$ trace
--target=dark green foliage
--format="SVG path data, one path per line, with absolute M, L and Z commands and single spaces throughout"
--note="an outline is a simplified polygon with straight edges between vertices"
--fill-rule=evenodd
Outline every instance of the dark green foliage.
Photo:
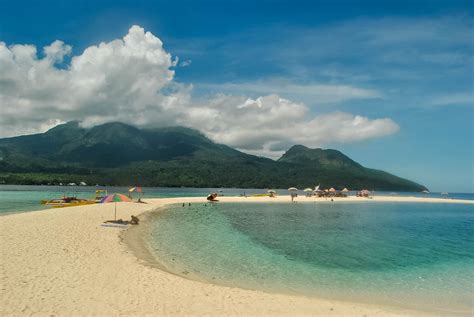
M 181 127 L 175 127 L 155 129 L 140 129 L 121 123 L 110 123 L 88 129 L 81 128 L 77 122 L 70 122 L 54 128 L 42 134 L 0 139 L 0 183 L 19 184 L 53 184 L 85 181 L 91 184 L 158 186 L 285 188 L 292 186 L 303 187 L 314 186 L 320 183 L 322 187 L 360 189 L 364 188 L 380 190 L 421 191 L 426 187 L 381 171 L 365 168 L 338 151 L 334 150 L 310 149 L 301 145 L 297 145 L 288 150 L 278 161 L 246 154 L 221 144 L 216 144 L 197 131 Z

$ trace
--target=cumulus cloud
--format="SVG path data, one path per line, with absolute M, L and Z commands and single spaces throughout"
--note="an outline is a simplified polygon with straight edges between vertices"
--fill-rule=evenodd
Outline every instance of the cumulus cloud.
M 390 119 L 371 119 L 348 113 L 336 112 L 314 115 L 306 105 L 283 98 L 272 92 L 254 99 L 243 96 L 219 94 L 204 100 L 196 101 L 191 98 L 192 85 L 185 85 L 175 81 L 173 68 L 178 65 L 178 60 L 165 51 L 159 38 L 138 26 L 133 26 L 123 38 L 88 47 L 79 55 L 73 56 L 68 64 L 58 68 L 72 52 L 72 47 L 58 40 L 43 48 L 44 57 L 40 58 L 34 45 L 11 45 L 0 41 L 0 137 L 43 131 L 59 123 L 79 119 L 87 127 L 111 121 L 120 121 L 139 126 L 161 126 L 182 125 L 200 130 L 215 141 L 233 146 L 250 153 L 274 157 L 296 142 L 311 146 L 319 146 L 329 142 L 351 142 L 384 136 L 396 132 L 399 126 Z M 355 98 L 375 98 L 380 96 L 377 92 L 346 86 L 335 87 L 313 86 L 323 96 L 328 89 L 333 94 L 351 95 Z M 301 88 L 289 86 L 293 90 Z
M 56 63 L 62 63 L 64 58 L 66 55 L 70 55 L 72 51 L 72 47 L 68 45 L 65 45 L 63 41 L 55 40 L 51 45 L 47 46 L 44 47 L 44 53 L 46 57 L 46 59 L 49 59 L 53 64 Z
M 340 143 L 360 141 L 392 134 L 399 130 L 398 125 L 389 118 L 371 120 L 365 117 L 342 112 L 334 112 L 313 116 L 306 105 L 290 101 L 282 98 L 277 95 L 268 95 L 254 99 L 233 96 L 221 95 L 212 100 L 205 108 L 201 106 L 194 106 L 181 123 L 191 126 L 198 126 L 200 122 L 205 122 L 201 128 L 210 138 L 252 154 L 261 155 L 275 158 L 279 156 L 293 144 L 304 144 L 311 147 L 315 147 L 330 143 Z

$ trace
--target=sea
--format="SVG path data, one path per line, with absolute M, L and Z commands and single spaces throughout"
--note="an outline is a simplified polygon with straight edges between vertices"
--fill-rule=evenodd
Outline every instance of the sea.
M 384 305 L 430 312 L 445 316 L 472 316 L 474 309 L 474 209 L 472 204 L 396 203 L 363 202 L 357 203 L 297 203 L 242 203 L 173 205 L 161 212 L 152 214 L 150 224 L 144 236 L 144 243 L 157 262 L 169 272 L 188 278 L 221 285 L 279 293 Z
M 34 211 L 48 208 L 47 206 L 39 204 L 41 200 L 46 200 L 58 198 L 65 196 L 74 195 L 80 198 L 91 199 L 95 198 L 95 189 L 105 189 L 110 193 L 117 193 L 128 194 L 129 187 L 123 187 L 77 186 L 46 186 L 24 185 L 0 185 L 0 215 L 4 214 L 22 212 Z M 189 197 L 204 197 L 213 192 L 217 192 L 221 195 L 228 196 L 253 195 L 266 193 L 268 189 L 240 188 L 197 188 L 175 187 L 143 187 L 143 194 L 133 193 L 133 197 L 154 198 Z M 376 192 L 371 195 L 411 196 L 424 197 L 462 199 L 474 200 L 474 193 L 450 193 L 446 195 L 434 192 L 430 193 L 408 192 Z M 278 194 L 288 195 L 287 189 L 275 189 Z M 349 192 L 348 195 L 355 195 L 355 192 Z M 301 190 L 300 195 L 305 195 Z
M 465 316 L 474 314 L 474 204 L 449 204 L 450 198 L 474 200 L 474 194 L 464 193 L 428 193 L 373 192 L 374 195 L 445 197 L 447 203 L 401 203 L 368 201 L 323 203 L 305 202 L 303 198 L 296 203 L 215 203 L 176 204 L 166 207 L 160 212 L 150 213 L 148 225 L 139 228 L 145 238 L 143 242 L 160 266 L 173 273 L 188 278 L 216 284 L 275 293 L 310 296 L 347 301 L 372 303 L 453 315 Z M 39 201 L 73 194 L 80 198 L 93 198 L 97 186 L 24 186 L 0 185 L 0 215 L 21 212 L 33 212 L 45 208 Z M 251 195 L 265 193 L 264 189 L 215 188 L 158 188 L 143 188 L 143 198 L 174 197 L 187 196 L 204 197 L 212 191 L 225 196 Z M 127 187 L 107 187 L 108 192 L 128 193 Z M 276 190 L 280 194 L 288 194 L 287 190 Z

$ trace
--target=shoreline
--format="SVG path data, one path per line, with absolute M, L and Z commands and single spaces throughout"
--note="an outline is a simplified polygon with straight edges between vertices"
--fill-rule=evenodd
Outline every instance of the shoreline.
M 10 214 L 0 217 L 1 283 L 0 315 L 29 315 L 35 313 L 41 315 L 121 315 L 306 315 L 335 316 L 431 316 L 435 313 L 379 305 L 279 294 L 272 294 L 254 290 L 246 290 L 192 280 L 175 275 L 161 269 L 147 265 L 123 239 L 129 233 L 117 228 L 106 228 L 99 226 L 102 222 L 113 217 L 113 204 L 99 204 L 93 205 Z M 206 202 L 204 197 L 183 197 L 179 198 L 146 199 L 147 204 L 117 203 L 117 218 L 130 219 L 131 214 L 140 215 L 173 203 Z M 351 202 L 401 202 L 474 203 L 474 201 L 408 197 L 336 198 L 332 202 L 323 198 L 308 198 L 299 196 L 297 200 L 303 202 L 317 201 L 326 203 Z M 290 202 L 289 196 L 279 196 L 278 198 L 258 197 L 218 197 L 223 202 Z

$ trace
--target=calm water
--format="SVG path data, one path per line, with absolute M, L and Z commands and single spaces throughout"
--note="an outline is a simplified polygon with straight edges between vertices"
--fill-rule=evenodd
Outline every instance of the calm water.
M 40 210 L 48 207 L 40 204 L 40 200 L 47 199 L 61 198 L 65 195 L 75 195 L 79 198 L 91 199 L 95 197 L 96 186 L 33 186 L 11 185 L 0 185 L 0 214 L 16 212 Z M 191 197 L 207 196 L 211 192 L 221 191 L 221 194 L 229 196 L 237 196 L 245 193 L 248 195 L 267 192 L 261 189 L 211 188 L 172 188 L 155 187 L 151 188 L 143 188 L 144 193 L 142 197 L 148 198 Z M 109 193 L 128 193 L 128 187 L 106 187 Z M 133 197 L 137 198 L 138 194 L 134 192 Z M 280 193 L 287 193 L 287 191 L 281 190 Z M 104 187 L 96 187 L 100 190 Z
M 292 293 L 379 303 L 443 312 L 467 314 L 473 310 L 474 252 L 474 213 L 472 205 L 444 204 L 382 203 L 341 203 L 327 204 L 309 203 L 287 204 L 194 204 L 190 207 L 178 205 L 171 207 L 164 212 L 153 214 L 147 240 L 148 246 L 164 266 L 174 273 L 215 283 L 274 292 Z
M 44 199 L 62 198 L 64 194 L 75 194 L 80 198 L 94 198 L 96 186 L 32 186 L 10 185 L 0 185 L 0 214 L 15 212 L 30 211 L 48 208 L 38 202 Z M 237 196 L 245 193 L 248 195 L 266 193 L 265 189 L 214 188 L 173 188 L 151 187 L 149 188 L 143 188 L 144 192 L 144 198 L 177 197 L 190 196 L 188 197 L 206 196 L 211 192 L 221 191 L 221 194 L 228 196 Z M 416 193 L 403 193 L 377 192 L 374 194 L 387 195 L 410 196 L 437 197 L 442 197 L 441 193 L 432 193 L 428 194 Z M 456 198 L 474 200 L 474 194 L 470 193 L 449 193 L 448 198 Z M 107 187 L 108 192 L 127 193 L 129 187 Z M 288 194 L 287 190 L 277 190 L 278 194 Z M 300 194 L 305 195 L 302 191 Z M 349 194 L 355 195 L 353 192 Z M 137 197 L 136 193 L 133 197 Z
M 380 303 L 431 310 L 436 309 L 440 312 L 472 314 L 474 281 L 474 213 L 472 205 L 444 204 L 378 203 L 376 202 L 323 204 L 309 203 L 287 204 L 227 204 L 180 206 L 170 207 L 167 211 L 153 215 L 149 235 L 148 244 L 151 250 L 170 271 L 185 276 L 215 283 L 274 292 L 292 293 Z M 0 214 L 41 209 L 40 200 L 61 197 L 65 194 L 75 194 L 82 198 L 93 198 L 96 187 L 22 186 L 0 185 Z M 205 196 L 210 192 L 221 190 L 225 196 L 267 192 L 261 189 L 167 188 L 144 188 L 144 198 L 188 196 Z M 441 197 L 440 193 L 401 193 L 375 192 L 382 195 Z M 447 197 L 474 200 L 474 194 L 451 194 Z M 127 193 L 127 187 L 107 187 L 109 192 Z M 287 194 L 287 190 L 278 190 L 279 194 Z

